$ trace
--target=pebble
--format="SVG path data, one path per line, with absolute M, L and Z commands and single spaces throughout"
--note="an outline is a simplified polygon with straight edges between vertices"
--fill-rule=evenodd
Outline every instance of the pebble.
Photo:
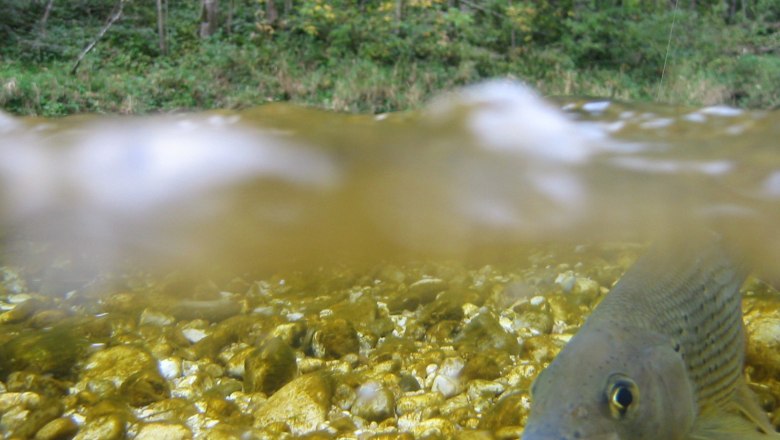
M 297 373 L 297 366 L 295 354 L 290 346 L 279 337 L 271 337 L 259 349 L 255 349 L 248 353 L 245 359 L 244 372 L 244 392 L 262 392 L 269 396 L 294 378 Z
M 104 440 L 118 440 L 124 438 L 125 430 L 125 425 L 118 415 L 112 414 L 102 416 L 89 420 L 79 431 L 73 440 L 93 440 L 97 439 Z
M 767 374 L 773 375 L 780 371 L 780 310 L 757 306 L 757 310 L 746 313 L 746 330 L 747 336 L 746 359 L 748 363 L 762 370 Z
M 49 422 L 36 432 L 33 440 L 62 440 L 72 438 L 78 431 L 78 425 L 69 417 L 59 417 Z
M 316 356 L 323 358 L 339 358 L 350 353 L 357 353 L 360 348 L 360 341 L 357 332 L 352 324 L 344 319 L 339 318 L 335 319 L 326 319 L 320 327 L 314 334 L 312 345 L 312 350 Z
M 254 413 L 255 427 L 261 428 L 272 423 L 284 423 L 294 435 L 302 435 L 315 430 L 327 420 L 327 415 L 331 405 L 332 387 L 330 381 L 320 374 L 314 373 L 296 378 L 287 384 L 269 398 L 267 402 Z
M 192 439 L 192 433 L 185 426 L 177 424 L 155 423 L 151 423 L 143 426 L 139 431 L 134 440 L 185 440 Z
M 360 417 L 369 421 L 380 422 L 394 415 L 395 399 L 392 392 L 377 382 L 372 381 L 361 385 L 357 391 L 356 398 L 352 407 L 352 413 Z
M 630 263 L 634 247 L 614 254 L 617 264 L 591 264 L 577 253 L 579 264 L 561 264 L 548 252 L 529 260 L 532 267 L 505 272 L 492 265 L 470 270 L 447 264 L 419 264 L 365 272 L 350 269 L 331 277 L 325 269 L 310 277 L 294 275 L 235 284 L 250 293 L 222 295 L 230 301 L 188 300 L 182 308 L 194 313 L 184 321 L 174 296 L 161 305 L 157 284 L 135 284 L 97 304 L 82 304 L 77 296 L 67 300 L 78 306 L 58 309 L 59 299 L 42 299 L 46 306 L 7 328 L 0 341 L 0 428 L 20 438 L 61 439 L 189 438 L 226 440 L 235 438 L 280 439 L 516 439 L 521 435 L 530 402 L 527 390 L 538 373 L 570 339 L 602 293 Z M 776 424 L 780 418 L 780 382 L 776 380 L 780 317 L 775 293 L 746 295 L 749 377 Z M 558 274 L 574 278 L 569 293 L 553 281 Z M 25 291 L 14 297 L 15 305 L 41 297 Z M 208 281 L 203 292 L 235 291 Z M 207 316 L 208 306 L 228 304 L 216 317 Z M 225 314 L 237 305 L 242 306 L 235 316 Z M 0 309 L 10 311 L 14 304 L 3 302 Z M 508 285 L 522 286 L 513 295 Z M 42 330 L 48 321 L 55 328 Z

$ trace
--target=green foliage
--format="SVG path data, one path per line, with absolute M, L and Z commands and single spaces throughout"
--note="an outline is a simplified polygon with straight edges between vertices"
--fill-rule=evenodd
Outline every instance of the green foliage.
M 623 0 L 222 0 L 218 33 L 206 39 L 199 36 L 201 13 L 198 2 L 167 1 L 166 18 L 167 55 L 160 52 L 155 1 L 125 0 L 122 17 L 87 56 L 75 76 L 69 73 L 78 54 L 94 39 L 116 7 L 118 0 L 56 0 L 44 27 L 42 19 L 48 0 L 1 0 L 0 8 L 0 107 L 20 114 L 63 115 L 78 112 L 138 113 L 184 109 L 252 106 L 266 101 L 287 100 L 346 111 L 382 112 L 416 107 L 437 91 L 495 76 L 519 76 L 550 94 L 602 95 L 627 99 L 666 100 L 682 104 L 721 103 L 754 107 L 780 106 L 780 27 L 780 2 L 769 0 L 742 2 L 735 0 L 680 0 L 677 9 L 668 2 Z

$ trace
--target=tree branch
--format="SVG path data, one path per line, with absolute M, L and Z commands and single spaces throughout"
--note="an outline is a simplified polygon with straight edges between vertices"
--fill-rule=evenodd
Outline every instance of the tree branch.
M 104 27 L 99 32 L 95 38 L 79 55 L 75 63 L 70 72 L 71 74 L 75 74 L 84 57 L 94 48 L 97 43 L 105 34 L 112 25 L 121 17 L 125 0 L 119 0 L 119 2 L 115 8 L 115 10 L 108 20 Z

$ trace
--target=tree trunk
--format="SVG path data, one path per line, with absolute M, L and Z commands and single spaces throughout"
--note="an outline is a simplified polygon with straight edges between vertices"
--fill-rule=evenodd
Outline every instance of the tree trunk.
M 202 7 L 200 31 L 200 35 L 203 39 L 216 33 L 218 26 L 218 8 L 219 4 L 218 0 L 202 0 Z
M 45 37 L 46 35 L 46 25 L 49 17 L 53 6 L 54 0 L 49 0 L 45 9 L 43 17 L 41 18 L 40 25 L 41 37 Z
M 168 51 L 167 49 L 166 36 L 165 10 L 163 4 L 163 0 L 156 0 L 157 8 L 157 23 L 159 39 L 159 47 L 161 55 L 167 55 Z
M 275 2 L 274 0 L 266 0 L 266 20 L 267 24 L 273 26 L 278 18 L 278 13 Z
M 94 40 L 80 53 L 70 72 L 71 74 L 75 74 L 83 59 L 95 46 L 113 24 L 122 17 L 124 3 L 128 0 L 119 0 L 112 14 L 109 18 L 104 26 L 98 33 Z
M 233 34 L 232 33 L 233 22 L 234 6 L 234 0 L 230 0 L 228 7 L 228 14 L 226 24 L 226 33 L 229 35 Z

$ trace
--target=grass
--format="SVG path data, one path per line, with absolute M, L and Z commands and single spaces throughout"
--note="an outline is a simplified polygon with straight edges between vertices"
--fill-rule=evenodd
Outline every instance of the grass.
M 136 65 L 96 54 L 87 60 L 76 75 L 69 74 L 70 63 L 53 61 L 41 67 L 12 62 L 0 63 L 0 107 L 19 115 L 58 116 L 81 112 L 128 114 L 211 108 L 244 108 L 272 101 L 287 101 L 339 111 L 375 113 L 418 108 L 437 93 L 491 76 L 509 76 L 526 80 L 545 94 L 595 96 L 625 100 L 656 101 L 682 105 L 728 104 L 746 107 L 771 108 L 780 104 L 780 61 L 776 57 L 751 55 L 715 60 L 705 64 L 694 60 L 673 60 L 659 89 L 660 77 L 642 79 L 625 70 L 574 69 L 565 57 L 541 53 L 493 61 L 464 59 L 453 65 L 431 60 L 401 61 L 391 66 L 367 59 L 349 58 L 312 62 L 304 54 L 291 50 L 214 43 L 177 58 L 157 59 L 146 65 Z M 539 61 L 547 63 L 541 71 L 534 67 Z

